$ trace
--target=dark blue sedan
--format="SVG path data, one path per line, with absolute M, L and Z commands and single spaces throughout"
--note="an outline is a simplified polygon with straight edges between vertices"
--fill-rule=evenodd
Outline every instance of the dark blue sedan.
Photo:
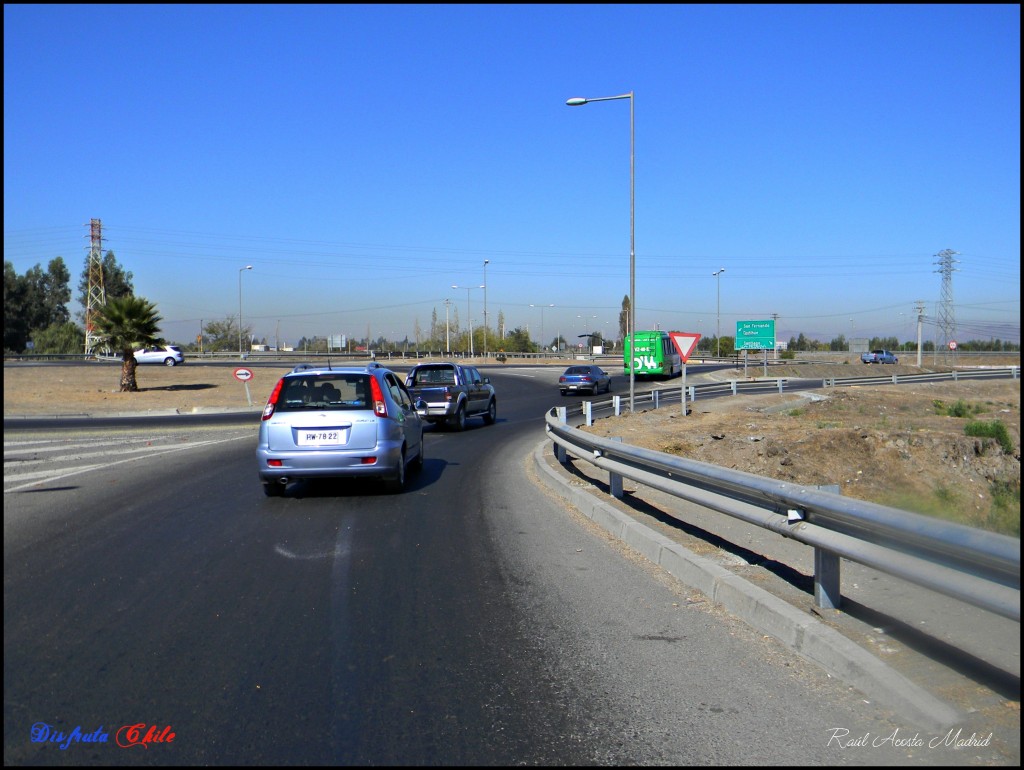
M 611 388 L 611 376 L 599 367 L 595 365 L 574 365 L 567 368 L 559 378 L 558 384 L 561 395 L 564 396 L 571 392 L 587 392 L 591 394 L 596 394 L 602 391 L 609 392 Z

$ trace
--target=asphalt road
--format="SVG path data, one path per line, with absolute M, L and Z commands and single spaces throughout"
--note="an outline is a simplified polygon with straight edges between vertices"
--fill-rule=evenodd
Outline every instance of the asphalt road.
M 5 434 L 4 576 L 4 764 L 426 764 L 430 765 L 971 764 L 979 753 L 912 746 L 913 731 L 859 694 L 667 579 L 554 499 L 531 478 L 530 455 L 543 437 L 542 411 L 558 397 L 550 376 L 524 367 L 494 376 L 499 395 L 499 422 L 487 428 L 476 418 L 465 433 L 428 432 L 426 466 L 403 495 L 386 495 L 374 483 L 295 485 L 284 498 L 266 499 L 255 476 L 255 425 L 183 425 L 12 432 Z M 29 463 L 38 477 L 6 483 Z M 52 740 L 76 730 L 94 741 Z M 150 727 L 155 740 L 139 746 Z

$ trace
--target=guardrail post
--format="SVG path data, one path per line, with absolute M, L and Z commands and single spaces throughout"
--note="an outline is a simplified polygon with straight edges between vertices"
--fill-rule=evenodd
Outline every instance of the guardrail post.
M 689 400 L 692 404 L 696 399 L 696 386 L 691 385 L 688 389 L 689 393 Z
M 821 548 L 814 547 L 814 591 L 815 605 L 820 608 L 827 609 L 838 609 L 841 603 L 840 582 L 840 557 L 836 554 L 832 553 Z
M 583 413 L 585 418 L 585 423 L 588 427 L 593 425 L 592 412 L 592 403 L 589 401 L 583 401 L 582 404 Z
M 621 397 L 617 395 L 612 397 L 613 411 L 615 416 L 620 416 L 621 412 Z
M 785 380 L 784 378 L 778 378 L 777 381 L 778 391 L 780 394 L 783 393 Z
M 737 380 L 730 380 L 731 394 L 735 396 L 737 395 L 738 389 Z
M 658 389 L 654 389 L 652 392 L 653 409 L 659 409 L 659 400 L 660 392 Z
M 841 604 L 841 573 L 840 558 L 837 554 L 815 546 L 814 551 L 814 590 L 815 606 L 824 609 L 838 609 Z M 838 484 L 816 485 L 816 489 L 839 494 L 841 490 Z
M 621 474 L 609 471 L 609 487 L 611 495 L 618 499 L 622 499 L 624 495 L 623 482 L 623 478 Z M 616 442 L 622 443 L 622 437 L 610 437 L 610 440 Z
M 567 452 L 563 446 L 555 442 L 555 456 L 557 461 L 563 465 L 568 462 L 568 456 Z M 563 406 L 556 407 L 556 414 L 560 423 L 565 424 L 567 423 L 567 408 Z

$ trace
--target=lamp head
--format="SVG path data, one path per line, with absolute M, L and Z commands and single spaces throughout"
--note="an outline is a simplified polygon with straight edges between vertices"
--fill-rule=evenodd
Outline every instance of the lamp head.
M 587 103 L 587 99 L 580 97 L 575 97 L 567 100 L 566 103 L 569 106 L 579 106 L 583 105 Z

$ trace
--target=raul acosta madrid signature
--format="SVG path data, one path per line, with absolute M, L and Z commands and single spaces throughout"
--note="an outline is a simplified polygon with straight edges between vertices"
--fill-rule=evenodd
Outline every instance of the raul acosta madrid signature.
M 828 746 L 836 746 L 843 749 L 850 748 L 881 748 L 887 746 L 893 748 L 926 748 L 933 749 L 941 747 L 960 749 L 991 746 L 993 734 L 979 736 L 973 731 L 969 737 L 963 737 L 961 728 L 952 728 L 946 734 L 928 737 L 922 737 L 919 732 L 911 735 L 900 735 L 899 727 L 890 734 L 883 734 L 872 737 L 871 732 L 862 735 L 852 736 L 847 728 L 829 728 Z
M 52 743 L 62 750 L 66 750 L 73 743 L 109 743 L 109 735 L 102 726 L 91 732 L 84 732 L 79 724 L 66 733 L 47 723 L 37 722 L 31 726 L 30 736 L 33 743 Z M 141 747 L 148 748 L 150 744 L 174 742 L 176 735 L 170 725 L 161 728 L 157 725 L 147 725 L 145 722 L 122 726 L 116 731 L 114 743 L 121 748 Z

